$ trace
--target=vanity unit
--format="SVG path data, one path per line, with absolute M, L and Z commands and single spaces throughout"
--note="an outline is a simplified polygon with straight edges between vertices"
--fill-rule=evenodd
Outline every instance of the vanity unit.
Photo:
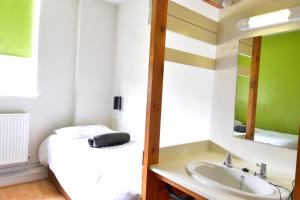
M 292 184 L 294 177 L 287 174 L 283 174 L 268 169 L 266 175 L 268 177 L 260 176 L 260 168 L 257 166 L 233 156 L 232 159 L 232 164 L 229 168 L 224 163 L 228 154 L 228 152 L 210 141 L 199 142 L 163 148 L 160 149 L 160 155 L 159 164 L 153 165 L 150 169 L 159 180 L 176 188 L 174 193 L 181 195 L 177 190 L 181 190 L 190 196 L 196 199 L 207 199 L 226 200 L 230 199 L 234 200 L 249 199 L 258 200 L 262 199 L 267 200 L 275 199 L 280 199 L 280 195 L 278 189 L 269 183 L 270 182 L 274 184 L 283 186 L 292 191 Z M 280 188 L 282 199 L 287 199 L 290 194 L 286 189 Z M 160 193 L 167 191 L 166 188 L 161 186 Z
M 293 190 L 293 183 L 295 179 L 293 199 L 300 200 L 300 168 L 299 153 L 297 161 L 296 175 L 289 173 L 283 174 L 270 168 L 265 163 L 261 163 L 257 166 L 236 156 L 231 156 L 231 153 L 210 141 L 205 141 L 196 143 L 180 145 L 166 148 L 159 148 L 162 94 L 166 32 L 167 24 L 168 0 L 152 0 L 152 17 L 149 72 L 148 93 L 145 141 L 143 167 L 143 177 L 142 200 L 158 200 L 172 199 L 176 200 L 195 199 L 235 200 L 242 199 L 255 200 L 288 199 L 290 195 L 289 190 Z M 241 141 L 241 144 L 248 144 L 253 141 L 262 142 L 257 140 L 255 136 L 258 132 L 256 125 L 261 126 L 261 122 L 254 123 L 260 108 L 258 103 L 260 54 L 262 45 L 265 35 L 270 35 L 270 31 L 266 31 L 264 35 L 257 35 L 244 33 L 240 38 L 240 44 L 239 51 L 251 52 L 248 56 L 251 64 L 249 68 L 241 67 L 236 68 L 238 76 L 249 77 L 249 82 L 247 96 L 250 98 L 246 104 L 248 111 L 242 113 L 236 114 L 235 118 L 240 117 L 244 120 L 244 134 L 234 134 L 234 142 Z M 294 126 L 290 131 L 295 135 L 290 137 L 293 149 L 297 149 L 299 146 L 298 135 L 296 137 L 295 126 L 299 126 L 293 122 Z M 300 29 L 300 23 L 276 29 L 274 33 L 279 33 L 283 31 L 290 31 Z M 251 20 L 247 19 L 241 21 L 238 27 L 242 31 L 248 30 L 253 25 L 245 24 Z M 290 9 L 290 17 L 300 16 L 300 9 Z M 274 134 L 263 134 L 271 137 L 263 139 L 265 144 L 274 139 Z M 275 138 L 282 141 L 275 144 L 289 149 L 289 146 L 278 145 L 286 142 L 282 136 Z M 283 135 L 286 129 L 275 131 L 277 127 L 274 128 L 273 132 L 278 132 Z M 300 4 L 291 2 L 289 5 L 300 6 Z M 237 57 L 237 52 L 230 54 L 231 57 Z M 228 62 L 226 56 L 220 58 L 225 62 Z M 277 5 L 278 7 L 283 5 L 278 0 Z M 243 118 L 245 113 L 248 121 Z M 287 20 L 280 24 L 289 22 L 289 18 Z M 233 51 L 238 49 L 232 46 Z M 246 142 L 239 139 L 241 139 L 247 139 Z M 232 133 L 234 128 L 232 124 Z

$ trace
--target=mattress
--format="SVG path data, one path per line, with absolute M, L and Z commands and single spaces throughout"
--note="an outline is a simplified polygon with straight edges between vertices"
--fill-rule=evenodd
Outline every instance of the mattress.
M 73 138 L 63 137 L 54 133 L 46 139 L 42 144 L 40 148 L 40 162 L 51 169 L 66 192 L 74 200 L 129 200 L 140 199 L 139 193 L 141 189 L 142 171 L 142 147 L 136 142 L 132 141 L 123 145 L 113 147 L 99 148 L 90 148 L 87 141 L 87 138 Z

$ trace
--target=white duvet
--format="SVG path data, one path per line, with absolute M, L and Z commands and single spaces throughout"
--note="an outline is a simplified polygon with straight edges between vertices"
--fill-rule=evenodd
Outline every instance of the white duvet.
M 293 149 L 297 149 L 298 143 L 298 136 L 289 134 L 266 130 L 256 128 L 255 130 L 254 141 L 264 143 L 282 147 Z M 242 133 L 234 132 L 234 136 L 244 139 L 246 134 L 247 133 Z
M 142 149 L 137 142 L 130 142 L 126 144 L 114 147 L 100 148 L 90 148 L 87 141 L 87 138 L 76 138 L 64 137 L 60 135 L 54 134 L 45 139 L 40 148 L 40 162 L 50 168 L 55 174 L 60 183 L 64 189 L 73 200 L 131 200 L 140 199 L 139 193 L 141 189 L 142 171 Z

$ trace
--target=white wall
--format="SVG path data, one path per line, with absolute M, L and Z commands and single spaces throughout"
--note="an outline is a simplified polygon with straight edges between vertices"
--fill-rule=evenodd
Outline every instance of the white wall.
M 296 155 L 296 151 L 270 146 L 265 144 L 255 143 L 251 141 L 241 140 L 233 137 L 234 110 L 235 98 L 237 67 L 237 59 L 239 39 L 274 32 L 289 30 L 300 27 L 300 24 L 278 26 L 274 28 L 268 28 L 256 31 L 251 31 L 243 33 L 237 31 L 236 26 L 237 22 L 241 19 L 274 10 L 292 7 L 298 4 L 299 7 L 299 2 L 292 0 L 287 1 L 275 0 L 271 3 L 267 0 L 256 1 L 244 0 L 235 6 L 226 11 L 221 11 L 219 29 L 220 29 L 219 40 L 217 51 L 217 69 L 215 73 L 213 102 L 212 107 L 211 128 L 212 140 L 228 150 L 249 161 L 254 163 L 263 162 L 267 163 L 269 167 L 287 174 L 293 176 L 295 171 Z
M 165 62 L 162 111 L 161 128 L 161 137 L 160 146 L 168 146 L 209 139 L 210 135 L 210 125 L 211 109 L 214 75 L 214 71 L 191 66 L 173 63 L 169 62 Z M 172 48 L 198 55 L 205 56 L 215 59 L 216 50 L 216 46 L 179 34 L 167 30 L 166 46 Z M 174 2 L 178 3 L 192 10 L 208 17 L 216 21 L 218 20 L 219 10 L 202 1 L 192 0 L 185 1 L 179 0 L 174 0 Z
M 80 0 L 80 4 L 78 22 L 78 44 L 76 74 L 76 92 L 75 115 L 75 124 L 103 124 L 110 125 L 111 121 L 111 116 L 113 93 L 113 82 L 115 54 L 115 46 L 116 30 L 117 8 L 116 6 L 99 0 Z
M 145 129 L 146 103 L 147 91 L 148 69 L 149 40 L 148 11 L 149 2 L 145 0 L 127 0 L 119 6 L 117 46 L 115 80 L 115 95 L 120 95 L 124 97 L 124 108 L 122 112 L 114 112 L 113 122 L 115 128 L 121 130 L 130 132 L 136 138 L 143 142 Z M 211 105 L 212 100 L 213 78 L 214 72 L 212 71 L 184 65 L 167 62 L 165 64 L 162 113 L 161 134 L 161 146 L 165 146 L 196 141 L 209 138 Z M 216 48 L 211 45 L 168 31 L 167 36 L 166 46 L 189 52 L 214 58 L 215 54 Z M 214 8 L 196 0 L 182 1 L 177 2 L 197 12 L 205 14 L 209 14 L 212 19 L 216 20 L 218 16 L 218 10 Z
M 36 98 L 0 97 L 0 113 L 21 112 L 27 112 L 31 115 L 30 130 L 29 152 L 31 156 L 31 160 L 38 160 L 37 152 L 41 141 L 55 129 L 72 123 L 73 107 L 74 74 L 76 39 L 77 9 L 77 1 L 73 0 L 43 0 L 41 6 L 40 30 L 39 34 L 38 79 L 38 87 L 40 96 Z
M 171 0 L 185 7 L 194 11 L 202 14 L 202 15 L 212 19 L 212 20 L 217 21 L 218 21 L 219 17 L 219 10 L 214 7 L 203 1 L 195 0 Z
M 146 110 L 146 100 L 147 90 L 148 70 L 149 42 L 150 36 L 148 24 L 148 0 L 127 0 L 118 7 L 117 43 L 116 46 L 116 61 L 115 70 L 114 95 L 121 95 L 124 99 L 124 106 L 122 112 L 113 112 L 113 128 L 130 132 L 133 137 L 143 142 L 144 134 Z
M 209 139 L 210 122 L 210 118 L 214 75 L 213 71 L 185 65 L 168 62 L 166 62 L 165 65 L 162 112 L 161 127 L 161 139 L 160 146 L 168 146 L 187 143 Z
M 38 148 L 42 141 L 56 129 L 75 124 L 92 124 L 99 123 L 110 125 L 111 121 L 113 77 L 114 73 L 114 64 L 116 29 L 117 6 L 109 3 L 98 0 L 42 0 L 41 6 L 39 39 L 38 62 L 38 85 L 39 97 L 35 98 L 5 97 L 0 97 L 0 113 L 23 112 L 27 112 L 31 115 L 30 130 L 29 152 L 31 156 L 31 161 L 38 161 Z

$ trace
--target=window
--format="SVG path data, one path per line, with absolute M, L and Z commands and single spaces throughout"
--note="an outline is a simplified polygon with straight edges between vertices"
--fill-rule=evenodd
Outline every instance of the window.
M 17 57 L 13 56 L 0 55 L 0 96 L 16 96 L 33 97 L 37 96 L 37 70 L 36 59 L 32 58 Z
M 1 0 L 0 3 L 0 96 L 9 96 L 32 97 L 38 96 L 37 87 L 37 59 L 39 12 L 40 0 Z

